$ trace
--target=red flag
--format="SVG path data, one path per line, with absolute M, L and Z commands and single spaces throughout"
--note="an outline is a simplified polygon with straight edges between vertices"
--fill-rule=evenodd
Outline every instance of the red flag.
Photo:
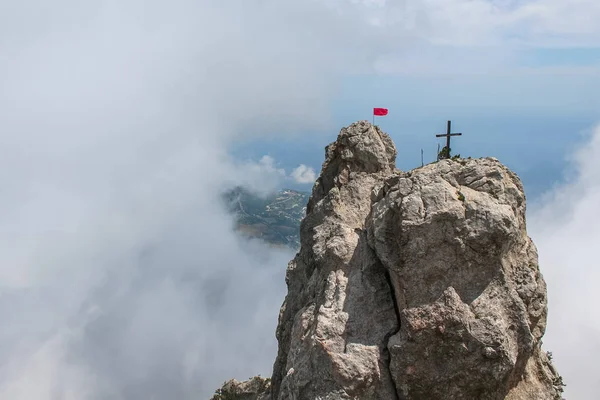
M 384 116 L 388 114 L 388 109 L 384 108 L 374 108 L 373 111 L 373 115 L 376 116 Z

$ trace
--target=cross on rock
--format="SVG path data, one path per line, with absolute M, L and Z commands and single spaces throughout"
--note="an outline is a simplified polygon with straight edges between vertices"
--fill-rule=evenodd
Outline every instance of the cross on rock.
M 447 143 L 446 145 L 438 155 L 438 160 L 441 159 L 447 159 L 451 158 L 450 151 L 451 150 L 450 145 L 450 140 L 452 136 L 460 136 L 463 134 L 461 133 L 451 133 L 451 121 L 448 121 L 447 126 L 447 133 L 445 134 L 437 134 L 436 137 L 446 137 L 447 139 Z

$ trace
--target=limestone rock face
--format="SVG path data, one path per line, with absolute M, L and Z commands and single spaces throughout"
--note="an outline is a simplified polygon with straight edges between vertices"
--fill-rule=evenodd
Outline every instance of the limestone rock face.
M 390 137 L 364 120 L 341 130 L 338 140 L 327 147 L 322 172 L 315 185 L 301 229 L 301 250 L 287 267 L 288 294 L 281 309 L 277 334 L 279 349 L 272 380 L 272 400 L 341 399 L 560 399 L 561 380 L 540 346 L 547 315 L 546 286 L 538 267 L 536 249 L 526 232 L 524 190 L 518 177 L 495 159 L 443 160 L 406 173 L 395 169 L 396 149 Z
M 289 290 L 280 312 L 276 335 L 279 343 L 271 384 L 271 400 L 434 400 L 559 399 L 563 383 L 541 346 L 547 315 L 546 286 L 538 266 L 537 250 L 526 232 L 524 190 L 518 177 L 495 159 L 443 160 L 405 173 L 395 169 L 396 148 L 387 134 L 364 120 L 341 130 L 337 140 L 326 148 L 326 159 L 315 186 L 301 228 L 301 249 L 288 266 L 286 280 Z
M 401 398 L 412 399 L 450 398 L 455 399 L 554 398 L 552 383 L 556 375 L 547 360 L 540 357 L 540 341 L 545 330 L 547 308 L 545 283 L 539 271 L 536 248 L 525 231 L 525 200 L 520 179 L 493 158 L 477 160 L 443 161 L 409 172 L 390 177 L 378 188 L 372 215 L 368 222 L 368 242 L 390 274 L 400 315 L 400 330 L 388 342 L 391 359 L 390 369 Z
M 326 159 L 307 208 L 307 215 L 301 225 L 301 250 L 289 264 L 286 276 L 288 294 L 281 309 L 277 334 L 279 349 L 272 380 L 274 399 L 395 399 L 396 392 L 389 368 L 389 357 L 386 345 L 388 338 L 398 330 L 398 320 L 385 269 L 367 243 L 366 221 L 371 211 L 371 193 L 374 187 L 394 173 L 396 150 L 389 136 L 367 122 L 358 122 L 341 131 L 337 141 L 326 148 Z

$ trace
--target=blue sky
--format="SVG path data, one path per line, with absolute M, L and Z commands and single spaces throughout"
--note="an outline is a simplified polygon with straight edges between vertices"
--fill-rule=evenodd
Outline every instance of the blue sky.
M 567 166 L 567 155 L 586 138 L 586 134 L 597 122 L 595 111 L 600 107 L 600 82 L 596 75 L 579 74 L 575 71 L 565 74 L 548 74 L 542 70 L 537 75 L 533 72 L 512 75 L 448 76 L 422 78 L 387 76 L 363 76 L 346 79 L 335 99 L 323 113 L 332 115 L 331 128 L 289 136 L 272 136 L 255 141 L 240 141 L 231 149 L 236 158 L 257 160 L 265 154 L 273 157 L 280 168 L 291 170 L 300 164 L 306 164 L 318 172 L 324 157 L 324 147 L 335 138 L 340 128 L 360 119 L 371 119 L 371 107 L 387 107 L 390 111 L 389 116 L 376 118 L 376 123 L 393 138 L 398 148 L 397 167 L 407 170 L 420 165 L 420 149 L 424 150 L 425 163 L 435 159 L 437 144 L 444 141 L 435 137 L 435 133 L 445 133 L 447 119 L 452 119 L 454 132 L 462 132 L 463 136 L 452 140 L 452 151 L 466 157 L 497 157 L 516 172 L 523 179 L 530 201 L 534 201 L 556 182 L 562 180 Z M 599 52 L 591 48 L 589 53 L 577 50 L 581 65 Z M 297 184 L 287 180 L 283 185 L 309 191 L 311 184 Z M 550 57 L 537 67 L 548 68 L 556 65 L 556 58 Z M 546 58 L 548 52 L 541 49 L 531 49 L 532 59 L 543 53 Z
M 389 116 L 378 119 L 378 124 L 393 137 L 399 149 L 398 166 L 402 169 L 409 169 L 419 164 L 421 147 L 430 161 L 435 155 L 437 142 L 433 134 L 445 129 L 446 120 L 451 119 L 455 128 L 465 135 L 454 142 L 453 149 L 465 156 L 495 156 L 517 172 L 524 181 L 530 201 L 535 201 L 568 173 L 567 157 L 597 123 L 600 104 L 600 37 L 595 20 L 600 10 L 598 2 L 583 0 L 573 3 L 561 0 L 537 1 L 454 0 L 448 2 L 366 1 L 357 2 L 364 5 L 364 17 L 370 26 L 359 33 L 345 33 L 366 46 L 354 53 L 355 71 L 345 65 L 343 78 L 338 81 L 320 112 L 329 123 L 319 129 L 310 129 L 293 136 L 271 132 L 272 136 L 255 141 L 243 140 L 229 148 L 235 157 L 257 159 L 268 153 L 282 169 L 290 170 L 299 164 L 307 164 L 318 173 L 323 157 L 323 147 L 334 139 L 340 128 L 360 119 L 370 120 L 372 107 L 390 108 Z M 306 190 L 310 184 L 295 185 Z M 332 51 L 336 50 L 336 42 L 331 42 Z M 283 185 L 294 186 L 288 179 Z
M 330 101 L 321 111 L 330 121 L 326 128 L 278 137 L 277 132 L 259 140 L 241 140 L 230 148 L 235 158 L 258 160 L 266 154 L 272 157 L 280 168 L 291 170 L 301 163 L 313 168 L 317 174 L 324 156 L 323 146 L 334 140 L 340 128 L 360 119 L 371 120 L 372 107 L 387 107 L 391 114 L 376 119 L 376 123 L 392 136 L 399 150 L 397 166 L 405 171 L 420 165 L 420 149 L 424 149 L 425 162 L 434 160 L 439 139 L 434 138 L 434 133 L 444 133 L 447 119 L 452 120 L 454 130 L 463 132 L 464 136 L 453 141 L 453 152 L 472 157 L 495 156 L 510 167 L 523 179 L 530 201 L 535 201 L 555 183 L 563 180 L 568 165 L 567 155 L 586 138 L 586 134 L 597 123 L 600 106 L 600 47 L 586 46 L 556 47 L 498 45 L 466 48 L 449 46 L 425 46 L 424 60 L 438 60 L 448 55 L 448 69 L 443 63 L 432 70 L 427 69 L 423 72 L 387 70 L 346 76 L 340 83 Z M 308 191 L 311 184 L 299 184 L 287 179 L 282 185 Z M 498 63 L 481 62 L 488 57 Z
M 521 65 L 525 66 L 534 67 L 563 66 L 596 66 L 600 64 L 600 47 L 571 47 L 567 48 L 533 48 L 525 50 L 520 54 L 521 60 Z

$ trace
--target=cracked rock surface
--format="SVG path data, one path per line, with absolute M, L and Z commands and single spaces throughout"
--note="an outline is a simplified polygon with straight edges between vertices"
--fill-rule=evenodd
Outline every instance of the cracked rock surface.
M 276 335 L 279 345 L 270 387 L 272 400 L 303 400 L 504 399 L 560 399 L 560 377 L 541 348 L 547 313 L 546 285 L 539 270 L 537 252 L 525 229 L 525 195 L 519 178 L 496 159 L 443 160 L 405 173 L 395 169 L 396 148 L 387 134 L 364 120 L 341 130 L 337 140 L 326 148 L 326 159 L 311 196 L 301 228 L 301 249 L 287 267 L 288 294 L 281 308 Z
M 386 270 L 367 243 L 366 221 L 371 211 L 371 191 L 395 171 L 396 149 L 389 136 L 367 122 L 358 122 L 341 131 L 337 140 L 326 148 L 326 159 L 307 207 L 307 215 L 301 225 L 301 250 L 288 266 L 286 277 L 288 294 L 281 309 L 277 334 L 279 349 L 272 380 L 273 399 L 396 399 L 396 391 L 389 367 L 390 360 L 386 344 L 389 338 L 398 331 L 398 319 Z
M 553 385 L 559 377 L 541 350 L 541 339 L 545 330 L 547 311 L 546 286 L 538 267 L 538 252 L 526 232 L 524 191 L 519 178 L 496 159 L 487 158 L 475 160 L 445 160 L 405 173 L 394 174 L 375 188 L 371 215 L 367 222 L 369 244 L 390 274 L 400 315 L 400 330 L 386 343 L 391 356 L 390 371 L 401 399 L 560 399 L 560 394 Z

